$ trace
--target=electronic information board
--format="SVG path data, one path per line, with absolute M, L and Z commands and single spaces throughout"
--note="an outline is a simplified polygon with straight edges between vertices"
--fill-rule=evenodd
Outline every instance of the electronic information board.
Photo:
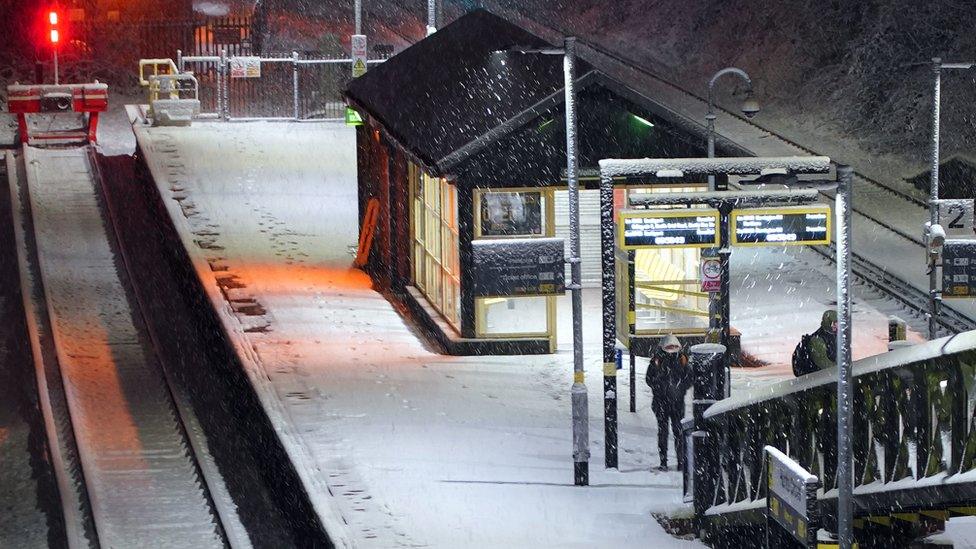
M 714 209 L 682 209 L 678 210 L 633 210 L 620 212 L 620 216 L 618 241 L 621 249 L 694 247 L 703 248 L 718 247 L 720 243 L 718 234 L 719 222 L 719 211 Z
M 943 265 L 942 271 L 943 281 L 943 287 L 942 294 L 944 298 L 971 298 L 976 297 L 976 240 L 951 239 L 945 241 L 942 251 Z
M 831 210 L 828 204 L 773 208 L 755 208 L 732 210 L 731 223 L 734 228 L 731 239 L 734 245 L 752 246 L 805 245 L 826 245 L 830 243 L 831 219 Z

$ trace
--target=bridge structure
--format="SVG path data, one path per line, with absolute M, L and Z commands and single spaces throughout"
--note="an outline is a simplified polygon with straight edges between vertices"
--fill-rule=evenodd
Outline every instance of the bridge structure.
M 854 478 L 854 537 L 861 547 L 900 547 L 941 528 L 951 518 L 976 514 L 976 331 L 971 331 L 859 360 L 853 364 L 853 427 L 851 435 Z M 704 435 L 714 442 L 715 460 L 697 463 L 689 473 L 695 488 L 696 518 L 701 536 L 714 542 L 739 539 L 764 527 L 767 490 L 764 446 L 772 444 L 822 480 L 818 500 L 828 531 L 836 524 L 837 494 L 837 409 L 836 370 L 830 369 L 765 387 L 712 404 L 704 413 Z

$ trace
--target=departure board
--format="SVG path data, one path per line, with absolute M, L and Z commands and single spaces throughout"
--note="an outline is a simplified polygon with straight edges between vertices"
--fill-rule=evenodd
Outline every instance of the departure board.
M 829 205 L 804 206 L 773 208 L 756 208 L 733 210 L 731 223 L 734 228 L 732 239 L 734 245 L 757 246 L 800 245 L 825 245 L 830 243 L 831 211 Z
M 639 210 L 621 211 L 620 216 L 618 242 L 622 249 L 697 247 L 701 248 L 716 247 L 720 245 L 718 234 L 719 222 L 719 212 L 714 209 L 683 209 L 679 210 Z

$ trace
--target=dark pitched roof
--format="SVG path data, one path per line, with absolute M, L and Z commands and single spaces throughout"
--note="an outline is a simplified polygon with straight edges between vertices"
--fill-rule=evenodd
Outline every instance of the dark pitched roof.
M 549 43 L 521 28 L 484 10 L 477 10 L 469 13 L 349 83 L 345 96 L 354 104 L 382 123 L 386 130 L 428 166 L 445 171 L 478 148 L 486 135 L 491 141 L 511 132 L 543 111 L 563 102 L 563 56 L 506 53 L 494 53 L 512 46 L 551 47 Z M 591 66 L 578 60 L 576 73 L 580 88 L 590 77 Z

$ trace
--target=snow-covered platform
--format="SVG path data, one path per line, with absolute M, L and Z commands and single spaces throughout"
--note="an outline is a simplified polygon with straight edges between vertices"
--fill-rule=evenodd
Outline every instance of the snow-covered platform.
M 343 546 L 641 546 L 694 546 L 668 536 L 650 515 L 681 507 L 679 473 L 652 473 L 654 429 L 647 390 L 641 382 L 638 414 L 621 413 L 621 471 L 603 471 L 599 345 L 589 346 L 587 368 L 591 380 L 591 488 L 577 488 L 572 483 L 569 389 L 573 377 L 569 349 L 555 355 L 536 357 L 447 357 L 429 352 L 362 272 L 351 268 L 353 246 L 357 240 L 355 133 L 342 125 L 279 123 L 223 124 L 196 123 L 191 128 L 153 128 L 136 123 L 133 130 L 172 220 L 266 410 L 276 425 L 330 535 Z

